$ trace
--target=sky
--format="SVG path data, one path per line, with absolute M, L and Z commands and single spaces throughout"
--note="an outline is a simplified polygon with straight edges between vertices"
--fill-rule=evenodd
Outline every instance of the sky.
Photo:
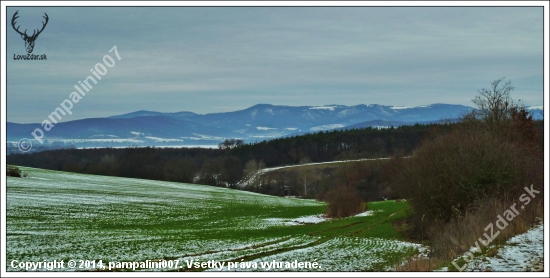
M 340 104 L 345 105 L 372 104 L 410 106 L 445 103 L 471 106 L 478 89 L 489 87 L 492 81 L 503 77 L 513 83 L 512 99 L 521 99 L 525 105 L 543 106 L 543 7 L 8 7 L 6 19 L 7 91 L 7 121 L 19 123 L 40 123 L 76 90 L 73 86 L 93 75 L 90 69 L 106 67 L 106 73 L 71 109 L 72 114 L 64 116 L 62 121 L 115 115 L 141 110 L 166 112 L 189 111 L 201 114 L 241 110 L 260 103 L 295 106 Z M 40 28 L 46 12 L 49 18 L 48 24 L 36 40 L 33 54 L 46 54 L 47 60 L 35 61 L 14 60 L 14 56 L 26 54 L 25 43 L 11 25 L 12 16 L 17 10 L 19 17 L 16 21 L 20 31 Z M 117 59 L 114 51 L 109 52 L 115 45 L 121 60 Z

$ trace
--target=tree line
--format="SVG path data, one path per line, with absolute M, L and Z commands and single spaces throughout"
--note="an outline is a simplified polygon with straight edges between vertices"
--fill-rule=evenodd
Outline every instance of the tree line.
M 423 139 L 433 133 L 451 129 L 452 124 L 418 124 L 410 126 L 379 128 L 372 127 L 344 130 L 321 131 L 314 133 L 245 144 L 238 140 L 226 140 L 220 144 L 218 149 L 192 148 L 171 148 L 149 147 L 71 149 L 49 150 L 40 152 L 21 154 L 11 154 L 7 156 L 7 162 L 16 165 L 63 171 L 80 173 L 170 181 L 203 184 L 215 186 L 234 187 L 246 175 L 247 166 L 254 162 L 260 164 L 262 168 L 298 164 L 305 158 L 312 162 L 321 162 L 350 159 L 386 157 L 394 155 L 409 155 L 420 143 Z

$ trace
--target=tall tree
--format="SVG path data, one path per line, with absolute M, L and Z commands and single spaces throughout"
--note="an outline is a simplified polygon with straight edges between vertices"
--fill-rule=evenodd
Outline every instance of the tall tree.
M 511 116 L 510 112 L 512 108 L 517 106 L 516 105 L 509 95 L 515 88 L 512 86 L 511 81 L 504 81 L 505 77 L 492 82 L 490 88 L 483 88 L 478 90 L 478 95 L 472 100 L 475 105 L 476 103 L 478 110 L 474 112 L 479 120 L 480 118 L 487 123 L 491 131 L 502 130 L 502 127 L 507 123 Z

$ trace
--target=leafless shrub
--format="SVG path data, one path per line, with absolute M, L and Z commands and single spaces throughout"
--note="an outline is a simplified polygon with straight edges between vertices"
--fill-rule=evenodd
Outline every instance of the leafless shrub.
M 366 210 L 366 206 L 363 202 L 357 191 L 354 187 L 346 185 L 340 185 L 335 188 L 327 192 L 325 196 L 325 199 L 328 203 L 326 215 L 332 218 L 341 218 L 357 214 Z

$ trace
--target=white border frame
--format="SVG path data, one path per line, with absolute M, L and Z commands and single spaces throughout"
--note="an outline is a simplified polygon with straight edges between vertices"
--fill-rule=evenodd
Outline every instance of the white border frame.
M 257 277 L 259 273 L 245 273 L 241 272 L 233 273 L 165 272 L 160 273 L 152 272 L 135 272 L 127 273 L 105 272 L 81 272 L 77 273 L 53 272 L 6 272 L 6 161 L 6 119 L 7 115 L 6 94 L 6 76 L 7 64 L 6 41 L 8 29 L 6 11 L 8 6 L 165 6 L 544 6 L 544 111 L 545 125 L 544 134 L 545 152 L 544 156 L 545 164 L 544 184 L 549 185 L 549 132 L 548 128 L 549 112 L 549 92 L 548 81 L 549 65 L 548 61 L 549 53 L 548 33 L 549 27 L 549 3 L 545 1 L 466 1 L 460 2 L 412 1 L 376 2 L 362 1 L 254 1 L 210 1 L 206 2 L 194 1 L 172 2 L 168 1 L 150 2 L 136 2 L 112 1 L 99 2 L 95 1 L 69 2 L 60 1 L 42 2 L 30 1 L 26 2 L 16 1 L 2 1 L 0 18 L 4 19 L 1 23 L 1 79 L 1 98 L 0 102 L 1 110 L 0 118 L 1 134 L 1 186 L 0 190 L 1 218 L 1 230 L 0 277 L 94 277 L 98 276 L 121 277 L 148 277 L 152 276 L 169 277 Z M 518 277 L 522 276 L 537 277 L 549 277 L 550 270 L 549 259 L 549 197 L 550 191 L 547 187 L 544 193 L 545 203 L 544 221 L 545 225 L 544 247 L 545 253 L 544 272 L 536 273 L 512 272 L 484 273 L 475 273 L 465 272 L 455 273 L 437 272 L 433 273 L 421 272 L 398 272 L 386 273 L 378 272 L 372 276 L 385 277 L 466 277 L 475 275 L 486 277 Z M 336 272 L 308 273 L 291 272 L 289 273 L 261 273 L 261 276 L 270 277 L 331 277 L 335 276 L 354 277 L 370 276 L 371 273 Z

